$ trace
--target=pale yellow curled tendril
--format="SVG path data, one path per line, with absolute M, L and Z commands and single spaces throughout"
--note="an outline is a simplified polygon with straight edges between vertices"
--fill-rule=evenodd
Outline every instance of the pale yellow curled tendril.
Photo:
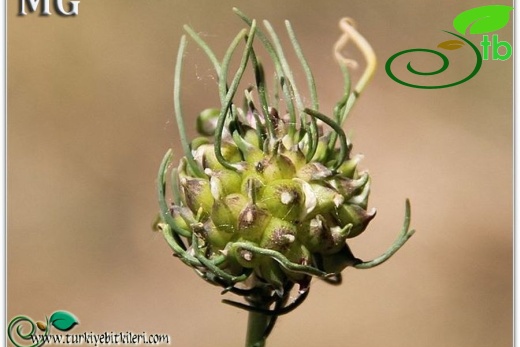
M 365 69 L 361 77 L 354 90 L 355 93 L 359 95 L 364 89 L 374 74 L 376 69 L 377 61 L 375 54 L 370 44 L 366 40 L 355 28 L 355 24 L 353 20 L 349 18 L 344 18 L 340 20 L 339 25 L 344 34 L 337 41 L 334 46 L 334 55 L 338 63 L 353 67 L 357 67 L 357 62 L 351 59 L 346 58 L 341 52 L 346 46 L 350 39 L 351 39 L 364 56 L 366 63 Z

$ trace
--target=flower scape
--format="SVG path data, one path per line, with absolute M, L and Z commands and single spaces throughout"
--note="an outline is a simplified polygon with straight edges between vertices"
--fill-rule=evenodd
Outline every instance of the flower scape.
M 202 38 L 188 26 L 184 27 L 187 33 L 209 58 L 218 76 L 220 107 L 204 109 L 198 116 L 196 126 L 201 136 L 188 141 L 184 126 L 180 96 L 182 64 L 187 43 L 185 35 L 181 39 L 175 70 L 174 95 L 175 113 L 184 154 L 177 166 L 172 167 L 172 151 L 167 152 L 159 168 L 157 186 L 161 220 L 156 225 L 177 257 L 191 268 L 203 279 L 243 298 L 243 303 L 227 300 L 223 302 L 245 309 L 263 318 L 263 323 L 248 327 L 258 336 L 258 346 L 262 346 L 279 316 L 291 311 L 303 302 L 309 293 L 312 276 L 331 284 L 341 284 L 341 271 L 350 266 L 359 269 L 371 268 L 387 261 L 415 232 L 409 229 L 411 204 L 407 201 L 403 228 L 394 244 L 378 258 L 364 262 L 354 256 L 347 242 L 362 233 L 377 212 L 367 208 L 371 182 L 368 172 L 357 169 L 362 156 L 352 154 L 352 144 L 341 127 L 375 70 L 375 56 L 371 47 L 355 29 L 351 19 L 340 20 L 342 35 L 333 49 L 344 79 L 343 96 L 333 109 L 330 117 L 320 112 L 314 78 L 289 21 L 285 23 L 290 42 L 305 75 L 311 104 L 305 105 L 278 36 L 269 22 L 264 21 L 265 32 L 238 9 L 233 10 L 249 27 L 239 32 L 220 61 Z M 350 41 L 358 47 L 366 61 L 366 67 L 356 86 L 352 89 L 349 68 L 356 63 L 343 57 L 341 52 Z M 267 81 L 262 63 L 254 48 L 256 38 L 274 66 L 274 83 Z M 245 42 L 239 65 L 232 78 L 228 79 L 231 59 L 241 42 Z M 247 86 L 240 97 L 239 88 L 248 65 L 253 69 L 254 83 Z M 268 85 L 274 85 L 272 93 L 268 91 Z M 171 197 L 167 197 L 167 179 Z

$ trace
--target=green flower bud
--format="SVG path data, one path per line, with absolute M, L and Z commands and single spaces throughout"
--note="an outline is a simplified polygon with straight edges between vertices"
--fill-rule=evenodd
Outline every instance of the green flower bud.
M 331 211 L 341 205 L 345 200 L 343 196 L 335 189 L 331 186 L 324 182 L 322 183 L 311 183 L 310 185 L 313 192 L 317 200 L 317 206 L 313 211 L 313 215 L 321 213 L 327 213 Z
M 262 140 L 258 135 L 256 130 L 252 128 L 248 128 L 245 132 L 243 138 L 246 142 L 260 150 L 261 150 L 261 146 Z
M 315 181 L 321 181 L 332 176 L 333 174 L 332 170 L 326 167 L 322 164 L 317 162 L 310 162 L 299 169 L 295 176 L 301 179 L 308 182 Z
M 223 196 L 235 193 L 239 193 L 241 190 L 242 179 L 241 175 L 234 171 L 228 170 L 221 170 L 212 172 L 212 176 L 210 182 L 214 177 L 218 179 L 220 192 Z
M 213 197 L 211 193 L 210 186 L 208 181 L 203 179 L 186 177 L 187 176 L 180 176 L 180 185 L 182 189 L 182 193 L 183 203 L 189 207 L 193 211 L 198 211 L 201 207 L 205 214 L 209 214 L 212 209 L 214 201 Z
M 332 179 L 328 180 L 328 183 L 338 191 L 344 198 L 346 200 L 350 199 L 353 196 L 361 191 L 363 187 L 368 183 L 369 177 L 367 173 L 363 173 L 358 179 L 352 179 L 345 177 L 337 176 Z
M 191 230 L 191 228 L 186 220 L 182 217 L 181 212 L 181 208 L 174 206 L 174 207 L 170 209 L 170 214 L 171 214 L 176 225 L 182 229 L 187 230 Z M 192 211 L 188 212 L 191 213 L 191 212 Z
M 213 145 L 208 144 L 199 146 L 195 151 L 194 156 L 195 160 L 200 163 L 203 168 L 212 170 L 212 171 L 225 169 L 218 161 L 215 154 L 215 149 Z M 222 154 L 225 159 L 230 162 L 235 163 L 240 162 L 242 158 L 239 151 L 236 146 L 229 143 L 222 143 Z
M 262 188 L 265 184 L 265 181 L 262 175 L 258 174 L 255 170 L 248 169 L 244 172 L 241 187 L 241 193 L 246 196 L 252 199 L 251 195 L 255 196 L 258 195 Z
M 229 250 L 229 256 L 233 258 L 237 263 L 246 268 L 255 268 L 260 264 L 262 256 L 260 256 L 248 250 L 244 249 L 232 244 Z M 249 243 L 252 245 L 257 246 L 255 243 L 248 242 Z M 240 242 L 247 242 L 244 240 L 240 240 Z
M 284 220 L 293 222 L 298 221 L 305 212 L 305 197 L 300 183 L 293 180 L 283 179 L 285 180 L 278 180 L 268 183 L 260 190 L 259 199 L 267 208 L 273 216 L 280 218 Z
M 350 159 L 345 161 L 337 170 L 338 173 L 345 177 L 351 178 L 351 179 L 355 178 L 356 174 L 356 170 L 358 163 L 362 160 L 363 156 L 364 155 L 357 155 Z
M 210 144 L 210 142 L 208 138 L 204 137 L 197 137 L 191 141 L 190 146 L 191 150 L 193 151 L 197 150 L 200 146 Z
M 350 199 L 349 199 L 348 203 L 352 204 L 357 205 L 362 208 L 365 209 L 367 208 L 369 195 L 370 191 L 370 186 L 371 182 L 370 178 L 369 178 L 366 183 L 363 187 L 363 190 L 355 196 Z
M 329 156 L 329 146 L 328 148 L 329 137 L 327 136 L 323 136 L 319 138 L 317 147 L 316 152 L 313 158 L 313 161 L 318 162 L 322 162 L 326 161 Z
M 240 150 L 244 159 L 248 163 L 255 163 L 262 160 L 265 156 L 262 150 L 255 145 L 248 142 L 237 133 L 239 132 L 233 132 L 233 139 L 236 145 Z
M 265 229 L 264 233 L 260 243 L 260 247 L 278 251 L 283 254 L 296 239 L 297 231 L 297 227 L 292 223 L 283 220 L 278 218 L 271 218 Z
M 215 202 L 212 208 L 211 218 L 215 224 L 218 229 L 228 233 L 232 233 L 236 231 L 238 227 L 238 222 L 241 211 L 243 210 L 247 203 L 247 199 L 243 195 L 239 194 L 231 194 L 220 200 Z
M 284 179 L 292 179 L 295 175 L 296 171 L 294 166 L 290 159 L 283 155 L 279 154 L 275 154 L 264 159 L 257 164 L 256 168 L 258 172 L 262 174 L 267 181 L 270 181 Z
M 345 226 L 351 223 L 353 226 L 348 235 L 347 238 L 352 238 L 357 236 L 363 232 L 366 228 L 370 221 L 374 218 L 376 214 L 376 210 L 372 208 L 371 212 L 368 212 L 362 208 L 356 205 L 348 205 L 344 204 L 337 208 L 334 215 L 337 220 L 340 226 Z
M 261 237 L 269 222 L 271 218 L 271 216 L 267 210 L 261 208 L 255 204 L 249 203 L 240 213 L 238 217 L 238 229 L 240 234 L 244 239 L 254 241 L 260 241 Z
M 300 170 L 303 166 L 307 164 L 305 157 L 305 156 L 298 147 L 299 146 L 295 146 L 290 149 L 285 149 L 291 147 L 282 147 L 282 154 L 289 159 L 292 163 L 296 170 Z
M 223 250 L 231 239 L 233 235 L 232 233 L 228 232 L 222 228 L 217 228 L 212 219 L 208 219 L 204 224 L 204 229 L 206 233 L 209 243 L 214 251 Z
M 311 252 L 317 252 L 323 254 L 332 254 L 340 250 L 344 245 L 347 237 L 352 227 L 351 223 L 342 228 L 335 225 L 332 218 L 327 219 L 321 215 L 318 215 L 311 220 L 306 233 L 302 233 L 305 243 Z
M 197 130 L 201 135 L 208 136 L 212 136 L 214 135 L 220 112 L 220 110 L 215 108 L 209 108 L 202 111 L 197 118 L 196 123 Z

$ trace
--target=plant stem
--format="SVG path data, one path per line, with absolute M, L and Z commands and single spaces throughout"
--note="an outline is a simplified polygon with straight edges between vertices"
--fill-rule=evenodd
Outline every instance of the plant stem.
M 264 314 L 256 312 L 250 311 L 248 318 L 248 323 L 246 341 L 246 347 L 262 347 L 266 346 L 266 339 L 264 338 L 264 334 L 267 326 L 269 322 L 270 317 Z
M 267 328 L 273 317 L 271 317 L 261 312 L 249 311 L 246 341 L 245 347 L 265 347 L 267 338 L 266 334 Z M 269 310 L 269 306 L 272 304 L 271 290 L 264 287 L 262 288 L 258 288 L 246 298 L 250 305 L 256 308 L 264 310 Z

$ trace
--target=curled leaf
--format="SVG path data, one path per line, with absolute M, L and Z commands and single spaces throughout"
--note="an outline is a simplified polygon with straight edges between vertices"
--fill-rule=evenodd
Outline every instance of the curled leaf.
M 441 48 L 448 50 L 453 50 L 461 48 L 464 44 L 462 41 L 458 40 L 449 40 L 442 42 L 436 47 Z
M 453 22 L 454 28 L 460 33 L 464 35 L 469 27 L 469 34 L 484 34 L 498 30 L 506 26 L 509 21 L 509 12 L 513 10 L 513 7 L 505 5 L 489 5 L 485 6 L 477 7 L 463 12 L 456 16 Z
M 66 311 L 55 311 L 51 316 L 49 320 L 50 324 L 51 324 L 56 328 L 61 331 L 68 331 L 74 326 L 79 323 L 79 320 L 72 314 Z

